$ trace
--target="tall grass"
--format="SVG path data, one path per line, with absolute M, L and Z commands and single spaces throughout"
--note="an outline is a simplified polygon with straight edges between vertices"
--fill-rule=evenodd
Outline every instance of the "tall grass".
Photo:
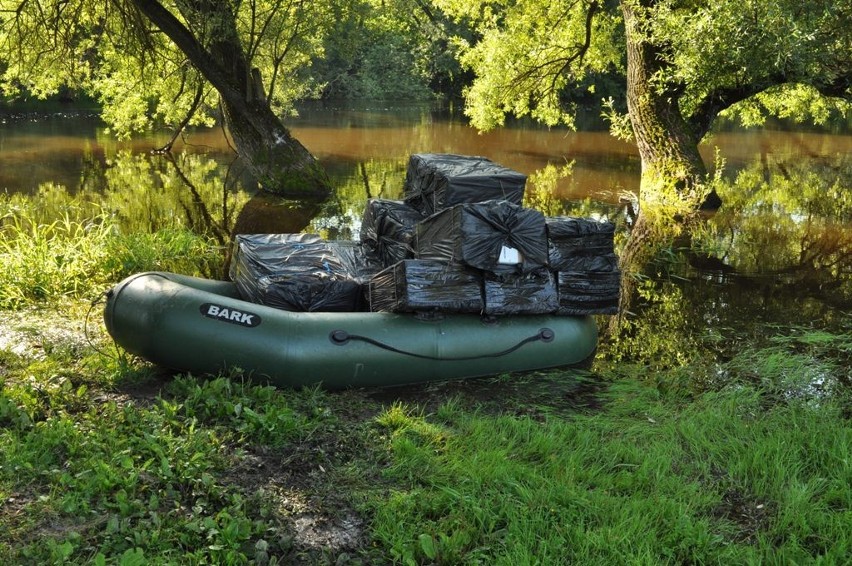
M 168 270 L 207 274 L 219 271 L 220 255 L 211 241 L 184 230 L 164 230 L 151 234 L 121 234 L 109 214 L 104 211 L 93 213 L 91 205 L 80 208 L 70 206 L 55 220 L 46 222 L 36 200 L 15 200 L 3 195 L 0 199 L 0 309 L 15 309 L 29 304 L 55 300 L 61 297 L 92 298 L 107 285 L 134 272 L 149 270 Z M 81 209 L 85 210 L 86 216 L 78 214 Z

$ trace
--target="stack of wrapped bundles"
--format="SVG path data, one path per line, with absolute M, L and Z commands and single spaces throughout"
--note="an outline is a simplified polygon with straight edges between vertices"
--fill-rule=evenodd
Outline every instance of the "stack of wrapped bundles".
M 504 200 L 520 205 L 523 199 L 526 180 L 525 175 L 497 164 L 483 157 L 446 154 L 415 154 L 410 156 L 404 185 L 405 201 L 421 212 L 425 217 L 457 204 L 480 202 L 490 200 Z
M 550 269 L 556 272 L 557 285 L 559 293 L 559 307 L 556 314 L 569 315 L 602 314 L 615 314 L 618 310 L 620 283 L 620 273 L 613 243 L 614 227 L 612 223 L 572 217 L 555 217 L 546 219 L 549 261 Z
M 322 240 L 319 236 L 310 234 L 256 234 L 237 236 L 230 271 L 230 275 L 244 300 L 292 311 L 313 312 L 317 311 L 348 312 L 362 310 L 363 284 L 382 267 L 372 255 L 357 242 L 339 241 L 335 242 Z
M 416 230 L 415 257 L 422 259 L 432 259 L 450 262 L 458 262 L 485 271 L 491 271 L 506 265 L 514 265 L 523 273 L 547 266 L 548 253 L 545 218 L 542 213 L 507 201 L 487 201 L 485 202 L 459 204 L 432 215 L 418 224 Z
M 371 311 L 475 313 L 498 315 L 555 313 L 561 315 L 611 314 L 617 312 L 620 280 L 613 244 L 614 224 L 570 217 L 545 218 L 539 211 L 522 207 L 526 176 L 482 158 L 443 154 L 411 155 L 405 183 L 405 200 L 369 199 L 364 212 L 359 242 L 326 241 L 311 234 L 262 234 L 237 236 L 230 275 L 245 300 L 293 311 L 358 311 L 368 307 Z
M 527 177 L 484 158 L 445 154 L 412 154 L 405 177 L 405 204 L 391 201 L 368 202 L 360 240 L 378 252 L 388 268 L 370 282 L 370 309 L 399 311 L 430 310 L 454 312 L 479 312 L 490 315 L 558 313 L 563 315 L 608 313 L 617 311 L 619 274 L 613 247 L 614 225 L 573 218 L 545 218 L 540 212 L 521 207 Z M 475 299 L 475 286 L 479 286 L 481 301 Z M 412 242 L 415 260 L 408 255 Z M 444 288 L 429 290 L 427 284 Z
M 483 311 L 483 306 L 480 275 L 474 270 L 459 264 L 450 264 L 436 261 L 411 259 L 401 261 L 373 276 L 369 284 L 369 299 L 371 310 L 376 311 L 407 312 L 426 311 L 468 313 L 479 313 Z
M 369 199 L 366 205 L 362 220 L 360 232 L 360 240 L 363 245 L 371 250 L 381 261 L 383 265 L 390 266 L 402 260 L 413 258 L 413 242 L 416 224 L 424 218 L 419 211 L 404 202 L 385 199 Z
M 557 291 L 553 278 L 546 268 L 548 258 L 545 219 L 540 212 L 506 201 L 492 201 L 459 204 L 436 213 L 417 225 L 415 255 L 419 259 L 461 264 L 479 270 L 483 280 L 483 313 L 491 315 L 518 314 L 541 314 L 553 312 L 557 309 Z

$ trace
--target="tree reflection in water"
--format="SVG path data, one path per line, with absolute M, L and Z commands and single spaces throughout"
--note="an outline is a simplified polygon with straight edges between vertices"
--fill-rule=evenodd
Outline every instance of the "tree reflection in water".
M 707 221 L 692 226 L 688 234 L 665 226 L 645 227 L 639 239 L 635 232 L 626 247 L 641 247 L 647 251 L 640 261 L 624 266 L 624 312 L 609 328 L 610 352 L 614 360 L 638 360 L 656 367 L 684 366 L 699 359 L 728 360 L 745 344 L 766 344 L 767 328 L 813 327 L 847 331 L 852 303 L 852 167 L 852 159 L 845 154 L 828 158 L 770 163 L 763 159 L 740 171 L 734 179 L 716 181 L 716 188 L 725 205 Z

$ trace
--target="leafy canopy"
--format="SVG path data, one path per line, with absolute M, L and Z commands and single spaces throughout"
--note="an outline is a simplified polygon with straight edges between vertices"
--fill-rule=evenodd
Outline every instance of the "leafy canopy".
M 133 0 L 0 0 L 0 91 L 12 96 L 24 89 L 40 97 L 56 94 L 63 86 L 93 94 L 103 106 L 103 117 L 122 137 L 144 129 L 154 121 L 178 124 L 196 107 L 191 123 L 211 123 L 210 110 L 218 105 L 215 92 L 182 52 L 141 13 Z M 322 53 L 322 42 L 332 23 L 330 8 L 333 0 L 310 2 L 295 0 L 259 0 L 212 3 L 173 0 L 159 3 L 189 30 L 202 47 L 206 47 L 227 29 L 235 28 L 250 68 L 258 69 L 263 80 L 263 91 L 273 109 L 279 112 L 291 111 L 295 100 L 311 95 L 319 88 L 308 72 L 312 58 Z
M 699 135 L 705 133 L 718 112 L 728 109 L 749 124 L 759 123 L 769 114 L 824 122 L 833 111 L 850 109 L 852 64 L 852 4 L 845 0 L 722 0 L 699 2 L 692 0 L 608 1 L 574 0 L 433 0 L 435 5 L 454 18 L 475 28 L 481 38 L 478 42 L 456 41 L 462 63 L 476 75 L 467 92 L 466 111 L 476 128 L 487 129 L 504 124 L 506 115 L 529 116 L 549 125 L 572 124 L 576 109 L 565 103 L 565 92 L 583 87 L 583 79 L 590 74 L 608 72 L 627 73 L 625 53 L 629 41 L 656 46 L 661 58 L 652 87 L 677 99 L 685 119 L 693 122 Z M 622 11 L 627 6 L 642 22 L 632 37 L 626 37 Z

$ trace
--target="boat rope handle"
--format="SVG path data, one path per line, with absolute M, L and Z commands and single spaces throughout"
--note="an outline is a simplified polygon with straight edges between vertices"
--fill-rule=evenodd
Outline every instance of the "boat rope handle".
M 334 330 L 328 335 L 331 342 L 337 345 L 344 345 L 352 340 L 361 341 L 395 353 L 406 355 L 416 358 L 441 361 L 469 361 L 486 358 L 493 358 L 507 355 L 519 349 L 526 344 L 538 341 L 548 343 L 553 341 L 555 337 L 554 330 L 547 328 L 542 328 L 539 332 L 522 340 L 513 346 L 500 352 L 471 356 L 447 357 L 432 356 L 403 350 L 366 336 L 351 334 L 344 330 Z

